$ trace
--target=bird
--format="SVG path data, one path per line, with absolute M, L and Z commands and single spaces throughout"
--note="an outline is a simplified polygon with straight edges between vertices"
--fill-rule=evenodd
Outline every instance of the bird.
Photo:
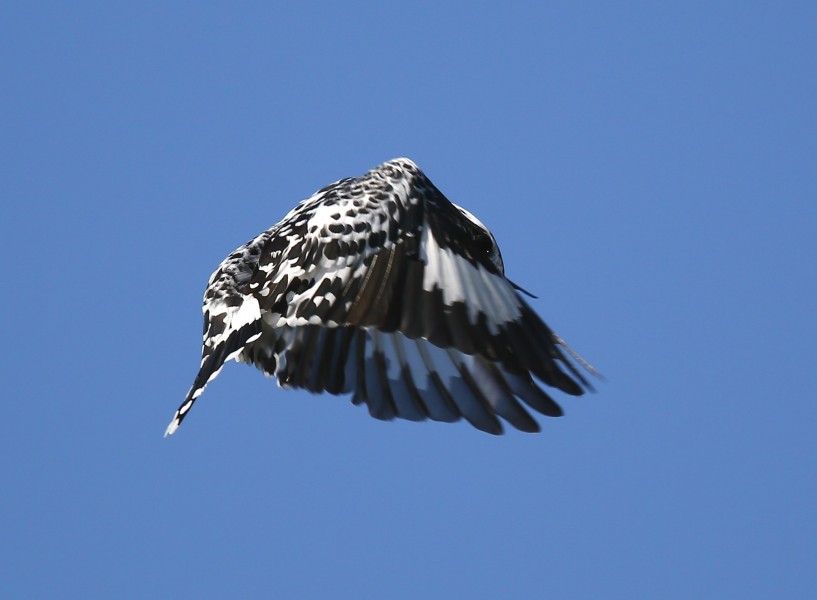
M 357 177 L 341 179 L 300 202 L 281 221 L 229 254 L 210 277 L 203 299 L 204 327 L 200 370 L 165 432 L 173 435 L 205 389 L 230 359 L 256 366 L 265 376 L 276 378 L 279 387 L 335 395 L 351 394 L 353 405 L 366 405 L 371 416 L 383 420 L 456 422 L 463 418 L 479 430 L 496 435 L 503 434 L 503 421 L 522 432 L 540 432 L 540 426 L 527 409 L 552 417 L 562 416 L 563 410 L 536 381 L 574 397 L 593 389 L 584 374 L 598 374 L 536 314 L 524 297 L 533 295 L 506 278 L 502 255 L 493 234 L 472 213 L 448 200 L 412 160 L 397 157 Z

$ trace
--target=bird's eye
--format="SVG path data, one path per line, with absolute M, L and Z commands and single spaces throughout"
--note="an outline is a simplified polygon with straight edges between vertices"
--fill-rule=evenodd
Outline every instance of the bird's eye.
M 489 235 L 483 234 L 479 234 L 474 236 L 474 240 L 479 250 L 489 255 L 493 253 L 493 243 Z

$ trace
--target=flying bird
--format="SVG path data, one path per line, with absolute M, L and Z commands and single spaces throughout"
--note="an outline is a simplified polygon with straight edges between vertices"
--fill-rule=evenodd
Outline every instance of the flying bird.
M 526 408 L 551 416 L 560 416 L 563 410 L 533 379 L 576 397 L 591 387 L 577 365 L 593 373 L 593 369 L 536 315 L 523 296 L 528 293 L 505 277 L 502 256 L 493 235 L 472 213 L 450 202 L 411 160 L 402 157 L 382 164 L 360 177 L 343 179 L 324 188 L 296 206 L 280 222 L 231 253 L 211 276 L 203 298 L 204 326 L 201 368 L 164 435 L 173 435 L 207 385 L 230 359 L 254 365 L 284 388 L 302 388 L 315 393 L 352 394 L 353 404 L 365 404 L 374 418 L 454 422 L 463 417 L 475 427 L 493 435 L 504 432 L 500 418 L 521 431 L 536 432 L 541 429 Z

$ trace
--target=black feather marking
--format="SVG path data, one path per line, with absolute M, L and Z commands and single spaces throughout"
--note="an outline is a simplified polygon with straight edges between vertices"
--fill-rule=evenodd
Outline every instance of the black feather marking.
M 262 334 L 257 341 L 246 346 L 242 355 L 244 362 L 253 364 L 266 375 L 271 376 L 275 374 L 277 363 L 277 354 L 273 351 L 276 345 L 279 332 L 263 325 L 262 323 Z
M 529 374 L 521 375 L 515 375 L 497 367 L 506 382 L 515 395 L 523 400 L 527 404 L 539 412 L 547 416 L 555 417 L 559 417 L 563 415 L 561 407 L 536 385 Z
M 449 327 L 446 321 L 446 314 L 442 291 L 440 288 L 434 288 L 431 292 L 421 291 L 417 299 L 418 309 L 418 315 L 421 325 L 422 336 L 438 347 L 450 347 L 453 342 Z
M 356 390 L 359 368 L 357 362 L 356 340 L 358 336 L 358 330 L 351 328 L 343 328 L 337 342 L 335 360 L 333 364 L 331 378 L 333 387 L 337 386 L 340 390 L 340 393 L 354 392 Z
M 369 330 L 370 336 L 367 343 L 371 345 L 372 356 L 367 362 L 367 383 L 370 377 L 375 381 L 374 385 L 379 391 L 377 399 L 373 401 L 373 394 L 369 392 L 369 405 L 372 416 L 382 420 L 391 420 L 399 414 L 395 400 L 393 396 L 388 375 L 381 335 L 377 330 Z M 371 389 L 367 384 L 367 389 Z
M 392 245 L 391 247 L 383 251 L 376 256 L 378 268 L 373 274 L 369 284 L 373 288 L 375 288 L 372 302 L 369 309 L 361 320 L 364 324 L 377 327 L 384 331 L 388 331 L 386 325 L 390 312 L 393 312 L 392 299 L 395 290 L 401 264 L 398 257 L 399 245 Z M 370 268 L 374 269 L 374 263 Z
M 486 391 L 486 395 L 496 413 L 519 430 L 530 433 L 535 433 L 541 430 L 539 425 L 523 407 L 516 400 L 513 393 L 502 374 L 495 364 L 481 359 L 475 359 L 475 379 L 480 387 Z
M 522 299 L 524 327 L 520 329 L 518 338 L 524 340 L 532 355 L 537 356 L 537 361 L 530 368 L 541 380 L 571 395 L 582 395 L 584 391 L 581 386 L 562 371 L 554 359 L 559 359 L 564 364 L 571 366 L 569 362 L 553 343 L 553 333 Z
M 356 324 L 363 322 L 368 311 L 371 306 L 376 295 L 376 291 L 381 280 L 382 271 L 384 270 L 386 260 L 382 255 L 376 254 L 372 258 L 347 316 L 347 322 Z
M 429 417 L 429 412 L 416 388 L 410 367 L 407 363 L 402 341 L 404 337 L 399 334 L 388 334 L 389 341 L 383 345 L 391 343 L 392 347 L 390 358 L 396 362 L 399 369 L 399 375 L 396 381 L 392 379 L 392 389 L 399 416 L 412 420 L 423 420 Z
M 318 393 L 325 391 L 328 385 L 333 361 L 335 341 L 338 335 L 338 329 L 331 327 L 320 327 L 320 335 L 314 351 L 314 357 L 308 382 L 310 391 Z
M 320 350 L 318 343 L 321 336 L 321 327 L 310 325 L 302 328 L 302 342 L 299 354 L 296 360 L 295 379 L 292 385 L 296 387 L 301 387 L 313 391 L 317 391 L 312 382 L 314 379 L 312 375 L 313 365 L 320 360 L 320 355 L 316 350 L 316 346 Z
M 368 391 L 366 387 L 366 379 L 365 374 L 366 370 L 365 347 L 365 330 L 357 330 L 354 340 L 352 351 L 354 352 L 356 371 L 355 376 L 356 380 L 355 393 L 352 399 L 353 404 L 368 403 Z
M 399 304 L 401 311 L 401 316 L 398 330 L 411 339 L 423 337 L 424 332 L 423 323 L 421 317 L 419 297 L 423 292 L 417 290 L 422 290 L 423 266 L 418 259 L 408 259 L 405 267 L 404 286 L 406 293 Z M 410 293 L 410 297 L 405 296 Z
M 481 430 L 494 435 L 501 435 L 503 431 L 502 425 L 496 417 L 492 405 L 461 360 L 461 354 L 455 350 L 447 349 L 447 356 L 460 374 L 460 379 L 454 380 L 452 384 L 452 395 L 461 413 L 472 425 Z
M 475 332 L 473 326 L 471 325 L 465 304 L 461 302 L 455 302 L 452 306 L 446 307 L 444 323 L 447 329 L 450 333 L 450 345 L 458 350 L 467 354 L 474 354 L 480 349 L 475 341 L 473 336 Z
M 347 327 L 336 329 L 336 341 L 333 350 L 328 382 L 326 388 L 328 392 L 335 394 L 345 393 L 353 391 L 356 380 L 356 370 L 354 354 L 351 349 L 353 341 L 356 336 L 356 329 Z
M 376 356 L 377 352 L 372 339 L 367 332 L 362 332 L 360 337 L 365 340 L 365 348 L 363 352 L 363 358 L 361 362 L 363 375 L 363 381 L 366 392 L 366 402 L 371 416 L 381 420 L 389 420 L 394 418 L 395 414 L 389 389 L 383 385 L 379 371 Z
M 415 347 L 424 365 L 428 375 L 429 380 L 437 394 L 433 395 L 424 396 L 426 405 L 429 409 L 430 417 L 435 420 L 446 421 L 449 419 L 453 422 L 458 419 L 461 415 L 456 403 L 441 379 L 434 364 L 429 357 L 426 347 L 426 343 L 421 340 L 415 340 Z M 432 408 L 433 401 L 436 401 L 437 405 Z

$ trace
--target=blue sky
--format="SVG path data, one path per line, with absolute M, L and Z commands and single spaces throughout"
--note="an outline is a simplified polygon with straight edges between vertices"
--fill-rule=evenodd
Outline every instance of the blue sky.
M 294 3 L 8 3 L 0 11 L 0 139 L 5 332 L 2 356 L 0 596 L 7 597 L 193 597 L 380 598 L 457 597 L 650 598 L 803 598 L 817 593 L 817 450 L 814 353 L 817 301 L 813 262 L 817 259 L 817 7 L 809 2 Z M 560 399 L 567 416 L 542 420 L 543 433 L 488 436 L 465 425 L 376 421 L 346 399 L 284 391 L 243 365 L 228 365 L 174 438 L 161 435 L 196 373 L 200 349 L 200 299 L 208 275 L 229 251 L 266 228 L 319 187 L 403 154 L 415 160 L 448 197 L 478 215 L 498 239 L 510 277 L 539 296 L 532 306 L 607 377 L 593 396 Z

